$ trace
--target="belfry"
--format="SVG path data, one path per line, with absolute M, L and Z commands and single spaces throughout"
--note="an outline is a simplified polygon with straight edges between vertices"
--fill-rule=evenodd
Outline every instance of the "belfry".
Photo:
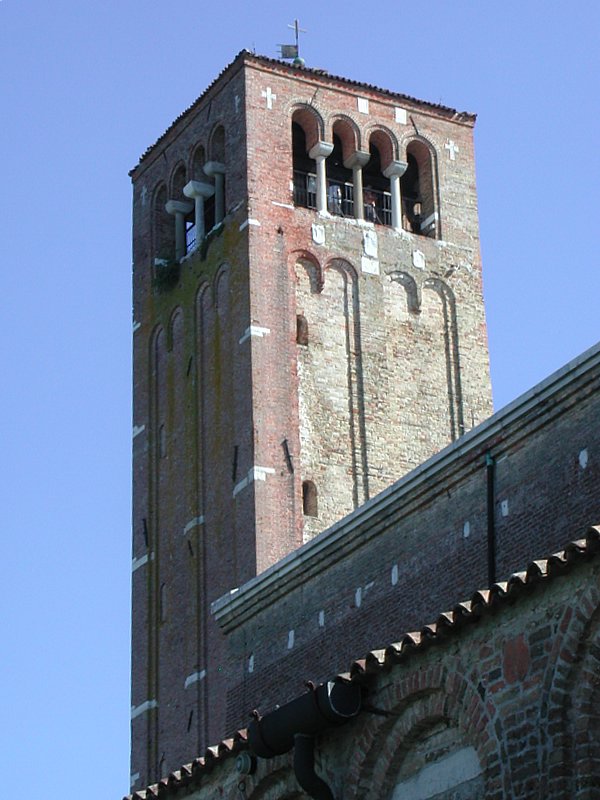
M 488 417 L 492 411 L 482 287 L 473 146 L 474 116 L 362 83 L 243 51 L 142 156 L 133 172 L 134 428 L 132 739 L 132 786 L 145 786 L 194 757 L 238 722 L 227 709 L 227 694 L 243 680 L 228 660 L 225 635 L 211 612 L 211 604 L 257 576 L 343 518 Z

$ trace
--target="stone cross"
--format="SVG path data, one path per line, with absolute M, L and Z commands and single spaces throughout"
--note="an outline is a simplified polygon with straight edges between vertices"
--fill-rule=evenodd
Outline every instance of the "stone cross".
M 266 98 L 267 104 L 267 109 L 273 109 L 273 100 L 276 100 L 277 95 L 273 93 L 270 87 L 267 87 L 266 91 L 262 89 L 261 93 L 262 97 Z
M 456 153 L 460 152 L 457 144 L 452 140 L 448 140 L 444 146 L 448 150 L 449 154 L 450 160 L 456 160 Z

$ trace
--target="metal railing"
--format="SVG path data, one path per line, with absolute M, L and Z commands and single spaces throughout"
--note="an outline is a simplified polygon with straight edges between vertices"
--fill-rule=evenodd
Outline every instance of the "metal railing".
M 327 206 L 329 213 L 340 216 L 349 217 L 354 217 L 354 191 L 352 183 L 327 179 Z M 391 193 L 370 188 L 365 190 L 363 198 L 365 219 L 374 223 L 388 226 L 392 225 L 391 200 Z M 316 174 L 299 171 L 294 171 L 294 204 L 311 209 L 317 209 L 317 179 Z
M 191 252 L 195 249 L 196 245 L 196 225 L 193 223 L 186 223 L 186 254 Z
M 367 221 L 371 221 L 377 224 L 388 226 L 392 226 L 391 193 L 370 188 L 365 188 L 363 195 L 364 207 L 364 216 Z
M 300 206 L 311 209 L 316 209 L 317 181 L 315 174 L 302 172 L 298 171 L 294 171 L 294 204 Z
M 327 205 L 329 213 L 340 216 L 354 217 L 354 191 L 352 183 L 332 180 L 327 180 Z

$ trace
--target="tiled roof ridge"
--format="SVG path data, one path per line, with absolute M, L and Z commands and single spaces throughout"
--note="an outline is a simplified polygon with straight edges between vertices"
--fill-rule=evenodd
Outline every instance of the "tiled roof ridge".
M 454 108 L 442 104 L 420 99 L 407 94 L 380 87 L 376 85 L 342 76 L 332 74 L 324 69 L 309 67 L 302 65 L 289 64 L 282 60 L 256 54 L 244 50 L 250 58 L 276 66 L 286 67 L 290 70 L 307 73 L 318 77 L 340 82 L 354 86 L 361 87 L 385 95 L 409 101 L 416 104 L 449 113 L 458 118 L 465 118 L 471 120 L 476 120 L 476 114 L 465 111 L 461 112 Z
M 369 651 L 363 658 L 353 661 L 348 672 L 335 675 L 331 681 L 364 681 L 367 677 L 388 669 L 410 656 L 424 651 L 432 644 L 444 644 L 448 639 L 447 634 L 460 631 L 465 623 L 479 620 L 482 615 L 496 609 L 501 605 L 514 602 L 525 590 L 529 590 L 568 571 L 574 565 L 597 555 L 600 551 L 600 525 L 588 527 L 585 537 L 568 543 L 565 548 L 545 558 L 531 561 L 525 570 L 513 573 L 507 580 L 494 583 L 490 588 L 476 590 L 470 600 L 457 603 L 451 611 L 442 612 L 433 623 L 423 626 L 420 630 L 406 633 L 396 642 L 382 649 Z M 247 733 L 244 728 L 215 746 L 208 747 L 204 755 L 174 771 L 157 783 L 126 796 L 123 800 L 147 800 L 164 797 L 171 791 L 180 789 L 194 782 L 203 774 L 210 772 L 214 765 L 248 748 Z
M 147 147 L 140 157 L 137 165 L 130 170 L 129 175 L 132 176 L 147 157 L 166 137 L 173 128 L 193 109 L 200 103 L 205 96 L 238 61 L 246 59 L 306 73 L 318 77 L 366 89 L 391 97 L 402 99 L 412 103 L 452 115 L 454 119 L 475 121 L 477 115 L 470 112 L 461 112 L 454 108 L 413 97 L 399 92 L 379 87 L 375 85 L 341 76 L 334 75 L 323 69 L 313 68 L 304 66 L 289 64 L 281 60 L 261 55 L 242 49 L 229 64 L 225 66 L 215 78 L 195 100 L 177 116 L 153 144 Z

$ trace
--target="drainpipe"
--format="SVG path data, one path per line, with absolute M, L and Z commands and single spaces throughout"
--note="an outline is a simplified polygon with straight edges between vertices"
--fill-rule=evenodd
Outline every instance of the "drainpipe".
M 294 770 L 299 784 L 314 800 L 335 800 L 329 787 L 316 773 L 314 767 L 314 740 L 316 735 L 330 728 L 343 724 L 360 713 L 362 702 L 362 690 L 358 684 L 331 681 L 322 684 L 262 717 L 256 717 L 248 726 L 248 741 L 252 752 L 258 757 L 269 758 L 286 753 L 294 748 Z
M 299 733 L 294 736 L 295 741 L 294 752 L 294 771 L 299 784 L 308 795 L 316 800 L 335 800 L 329 785 L 316 774 L 314 766 L 314 749 L 315 737 Z
M 486 456 L 487 506 L 487 551 L 488 573 L 488 587 L 496 582 L 496 541 L 495 518 L 495 461 L 492 455 L 488 452 Z

